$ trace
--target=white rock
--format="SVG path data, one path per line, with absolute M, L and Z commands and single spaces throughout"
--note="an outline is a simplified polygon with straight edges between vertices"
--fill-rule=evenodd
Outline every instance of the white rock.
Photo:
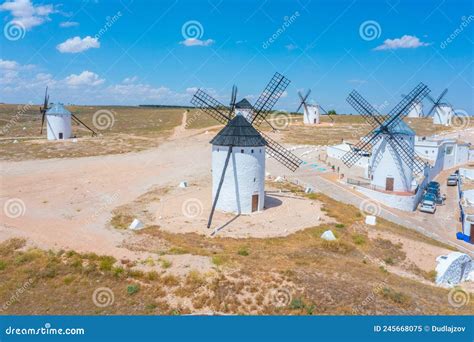
M 18 139 L 17 141 L 16 139 L 12 142 L 16 144 L 17 142 L 18 144 Z
M 437 263 L 436 270 L 437 274 L 436 281 L 437 284 L 442 284 L 455 285 L 465 280 L 469 277 L 472 270 L 472 265 L 473 263 L 470 257 L 466 254 L 458 252 L 453 252 L 446 255 L 442 255 L 436 258 Z
M 73 143 L 77 143 L 78 140 L 75 138 L 73 139 L 72 140 Z
M 268 172 L 265 173 L 266 177 L 270 177 L 272 175 Z
M 336 240 L 336 238 L 332 231 L 330 230 L 328 230 L 324 232 L 321 236 L 321 238 L 328 241 L 332 241 Z
M 139 220 L 138 219 L 134 219 L 130 226 L 129 225 L 129 229 L 134 230 L 139 230 L 143 228 L 144 228 L 144 224 Z
M 188 187 L 188 183 L 186 181 L 182 181 L 179 183 L 179 187 L 182 188 L 186 188 Z
M 306 187 L 305 189 L 305 193 L 310 194 L 308 193 L 313 193 L 313 189 L 310 187 Z
M 279 176 L 277 178 L 276 176 L 275 182 L 283 182 L 284 181 L 283 177 Z
M 371 215 L 367 215 L 365 219 L 365 223 L 369 225 L 375 226 L 376 224 L 376 216 Z

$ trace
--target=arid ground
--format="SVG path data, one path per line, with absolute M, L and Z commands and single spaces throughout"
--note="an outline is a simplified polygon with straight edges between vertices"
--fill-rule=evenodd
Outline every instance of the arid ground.
M 356 140 L 370 129 L 359 116 L 337 116 L 334 124 L 324 118 L 325 124 L 317 128 L 302 126 L 300 116 L 281 117 L 269 116 L 269 122 L 280 130 L 271 134 L 268 124 L 264 129 L 305 161 L 305 166 L 294 175 L 271 159 L 267 159 L 266 210 L 249 216 L 216 213 L 211 229 L 205 227 L 211 205 L 210 140 L 220 126 L 195 110 L 124 107 L 70 107 L 85 122 L 94 128 L 94 112 L 107 110 L 113 123 L 102 127 L 97 138 L 77 126 L 72 127 L 77 137 L 65 142 L 49 142 L 39 134 L 41 120 L 36 107 L 1 105 L 0 123 L 3 127 L 0 143 L 2 216 L 0 226 L 0 309 L 7 314 L 384 314 L 472 314 L 474 300 L 460 306 L 455 301 L 459 294 L 472 296 L 473 287 L 463 283 L 463 290 L 443 288 L 434 284 L 436 256 L 468 248 L 458 244 L 451 232 L 434 227 L 419 212 L 409 216 L 383 207 L 376 226 L 366 226 L 364 212 L 344 197 L 351 197 L 351 189 L 341 189 L 329 167 L 318 160 L 316 147 L 339 142 L 343 136 Z M 458 134 L 451 129 L 435 127 L 424 119 L 415 119 L 411 124 L 419 134 Z M 146 227 L 136 232 L 127 228 L 135 217 L 140 219 Z M 325 241 L 319 237 L 329 228 L 337 236 L 337 241 Z M 304 193 L 307 184 L 314 184 L 315 193 Z M 185 189 L 177 186 L 182 180 L 189 184 Z

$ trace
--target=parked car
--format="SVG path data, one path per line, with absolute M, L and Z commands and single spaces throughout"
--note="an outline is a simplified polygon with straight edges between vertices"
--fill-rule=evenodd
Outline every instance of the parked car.
M 422 213 L 423 212 L 434 214 L 436 210 L 436 206 L 435 202 L 428 200 L 423 200 L 420 205 L 419 209 Z
M 433 188 L 427 188 L 425 192 L 425 194 L 432 194 L 436 196 L 440 196 L 440 192 L 439 189 Z
M 431 181 L 427 184 L 427 188 L 437 188 L 439 189 L 440 187 L 440 183 L 435 181 Z
M 458 182 L 458 175 L 456 174 L 451 174 L 447 179 L 447 185 L 450 186 L 456 186 Z
M 436 202 L 434 203 L 442 205 L 446 199 L 446 195 L 444 194 L 441 196 L 438 194 L 430 192 L 426 192 L 423 197 L 421 201 L 426 200 Z

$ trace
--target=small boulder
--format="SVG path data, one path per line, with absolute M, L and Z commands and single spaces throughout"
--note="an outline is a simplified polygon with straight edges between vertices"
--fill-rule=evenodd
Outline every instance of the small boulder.
M 181 181 L 179 184 L 179 188 L 186 188 L 188 187 L 188 183 L 185 181 Z
M 308 194 L 313 193 L 313 188 L 311 187 L 306 187 L 305 189 L 305 193 Z
M 328 241 L 332 241 L 336 240 L 336 238 L 332 231 L 330 230 L 328 230 L 324 232 L 321 236 L 321 238 Z
M 376 216 L 371 215 L 367 215 L 365 219 L 365 223 L 368 225 L 370 225 L 375 226 L 376 224 Z
M 284 181 L 283 177 L 279 176 L 277 178 L 276 176 L 275 182 L 283 182 Z
M 139 220 L 138 219 L 134 219 L 130 226 L 129 225 L 129 229 L 134 230 L 139 230 L 144 228 L 144 224 Z

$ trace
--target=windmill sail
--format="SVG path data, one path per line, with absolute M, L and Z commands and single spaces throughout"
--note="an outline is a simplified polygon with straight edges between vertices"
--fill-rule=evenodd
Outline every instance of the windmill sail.
M 204 90 L 199 89 L 193 97 L 191 103 L 197 108 L 198 108 L 222 124 L 226 124 L 230 121 L 230 117 L 223 112 L 228 111 L 227 107 L 203 91 Z

